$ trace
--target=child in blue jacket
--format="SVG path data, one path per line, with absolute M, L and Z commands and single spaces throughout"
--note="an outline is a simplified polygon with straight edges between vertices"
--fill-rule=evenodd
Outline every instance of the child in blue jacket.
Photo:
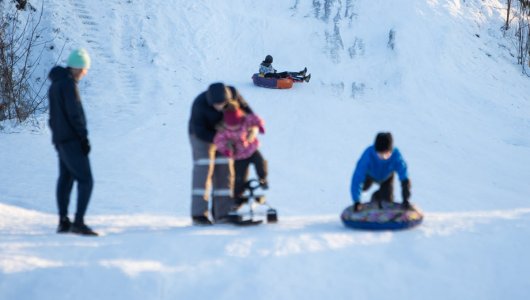
M 371 201 L 384 201 L 393 202 L 393 186 L 394 172 L 397 172 L 402 185 L 402 204 L 405 209 L 410 208 L 409 197 L 410 199 L 410 181 L 408 177 L 407 166 L 399 150 L 393 147 L 393 139 L 390 132 L 382 132 L 377 134 L 374 144 L 366 149 L 357 163 L 357 165 L 351 181 L 351 195 L 354 202 L 354 210 L 358 211 L 362 209 L 362 205 L 360 201 L 361 191 L 367 191 L 374 182 L 379 184 L 381 188 L 372 194 Z

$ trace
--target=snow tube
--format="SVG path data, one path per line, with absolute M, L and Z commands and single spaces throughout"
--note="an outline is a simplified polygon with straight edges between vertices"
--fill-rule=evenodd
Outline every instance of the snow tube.
M 419 225 L 423 219 L 422 213 L 413 206 L 412 209 L 406 210 L 402 209 L 400 203 L 382 202 L 382 208 L 375 202 L 371 202 L 369 203 L 363 204 L 363 209 L 358 212 L 353 212 L 351 205 L 345 208 L 341 215 L 341 219 L 345 226 L 356 229 L 373 230 L 397 230 L 410 228 Z
M 253 83 L 257 86 L 268 88 L 279 89 L 288 89 L 292 87 L 293 85 L 293 80 L 290 78 L 270 78 L 260 77 L 258 73 L 255 73 L 252 77 Z

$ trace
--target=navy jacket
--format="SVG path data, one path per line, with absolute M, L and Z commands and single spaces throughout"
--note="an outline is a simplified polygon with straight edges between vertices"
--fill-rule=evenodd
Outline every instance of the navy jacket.
M 69 68 L 57 66 L 50 71 L 48 76 L 52 83 L 48 91 L 49 105 L 49 123 L 52 133 L 52 142 L 55 144 L 62 143 L 74 140 L 82 140 L 88 138 L 88 134 L 86 120 L 79 93 L 77 86 L 77 82 L 73 77 Z
M 351 181 L 351 194 L 353 202 L 359 202 L 360 200 L 361 189 L 367 175 L 373 178 L 377 182 L 382 182 L 389 178 L 389 177 L 393 172 L 397 172 L 401 181 L 408 179 L 408 175 L 407 166 L 400 152 L 397 148 L 394 148 L 392 153 L 389 159 L 385 160 L 380 159 L 375 150 L 374 146 L 369 146 L 364 152 L 358 162 Z
M 223 120 L 223 112 L 215 109 L 208 99 L 206 91 L 197 96 L 192 105 L 191 114 L 189 122 L 189 134 L 194 134 L 201 140 L 209 143 L 213 143 L 213 140 L 216 133 L 216 125 Z M 242 110 L 248 113 L 252 113 L 251 109 L 243 98 L 234 87 L 229 86 L 236 101 L 238 101 Z

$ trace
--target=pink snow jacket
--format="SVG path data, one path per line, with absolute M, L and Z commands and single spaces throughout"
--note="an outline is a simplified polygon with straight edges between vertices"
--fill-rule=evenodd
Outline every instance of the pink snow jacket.
M 263 134 L 265 133 L 264 122 L 260 117 L 254 114 L 247 114 L 239 128 L 235 130 L 231 130 L 225 127 L 224 127 L 217 132 L 214 138 L 214 143 L 217 147 L 217 151 L 230 158 L 237 160 L 245 159 L 251 156 L 259 147 L 259 142 L 256 137 L 253 142 L 248 142 L 247 137 L 248 139 L 249 130 L 253 127 L 257 126 L 259 128 L 259 132 Z

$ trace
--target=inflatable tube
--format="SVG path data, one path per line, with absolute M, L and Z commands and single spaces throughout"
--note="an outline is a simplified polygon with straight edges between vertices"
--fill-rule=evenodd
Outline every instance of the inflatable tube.
M 293 80 L 289 78 L 279 78 L 281 79 L 274 78 L 270 78 L 260 77 L 259 74 L 255 73 L 252 77 L 253 83 L 257 86 L 268 88 L 279 89 L 288 89 L 292 87 L 293 85 Z
M 345 226 L 351 228 L 369 230 L 398 230 L 411 228 L 420 224 L 423 220 L 423 216 L 421 212 L 414 207 L 412 209 L 406 210 L 402 209 L 400 203 L 382 203 L 382 209 L 380 209 L 377 203 L 371 202 L 369 203 L 363 204 L 363 209 L 358 212 L 353 212 L 351 205 L 345 208 L 341 215 L 341 219 Z

